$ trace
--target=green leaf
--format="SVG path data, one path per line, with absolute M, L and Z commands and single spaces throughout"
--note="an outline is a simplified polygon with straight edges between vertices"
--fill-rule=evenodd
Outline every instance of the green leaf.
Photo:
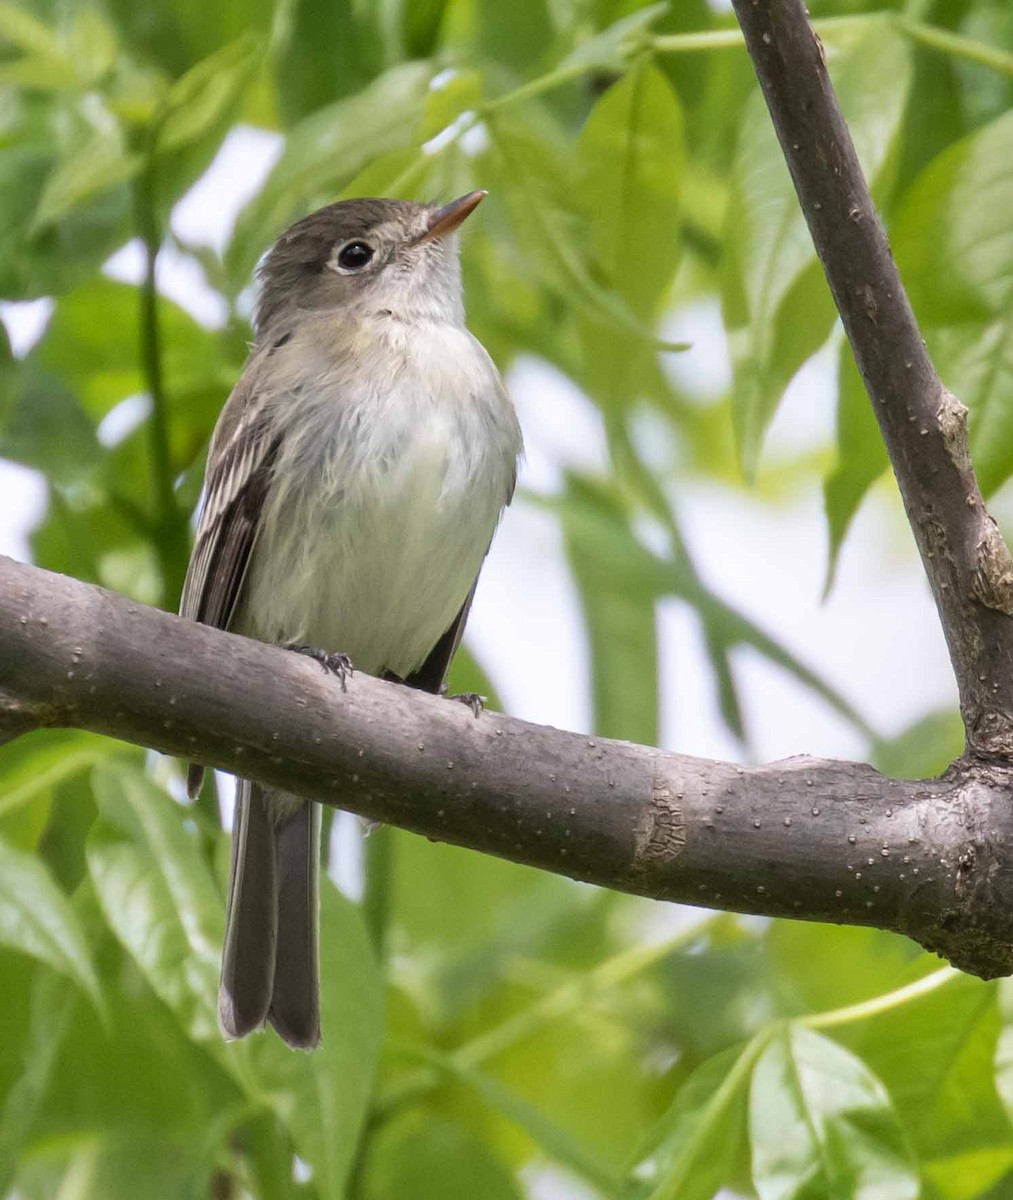
M 578 149 L 578 168 L 583 174 L 581 197 L 586 203 L 591 248 L 604 281 L 648 330 L 654 325 L 660 304 L 672 284 L 681 254 L 680 203 L 683 158 L 683 121 L 678 101 L 666 77 L 648 61 L 641 61 L 599 98 L 582 131 Z M 629 330 L 620 323 L 590 319 L 582 323 L 586 385 L 593 397 L 607 409 L 630 408 L 651 390 L 657 369 L 655 347 L 644 337 L 630 343 Z
M 380 24 L 386 29 L 392 19 L 390 4 L 385 5 L 381 18 L 376 6 L 364 6 L 352 0 L 300 0 L 276 11 L 272 51 L 278 86 L 278 99 L 284 127 L 289 127 L 309 113 L 344 96 L 356 93 L 368 85 L 383 68 L 384 60 Z M 420 3 L 405 6 L 412 10 L 419 9 Z M 327 46 L 327 54 L 320 53 L 320 46 Z
M 48 964 L 74 981 L 86 994 L 98 1010 L 102 1011 L 102 996 L 87 942 L 73 908 L 44 865 L 37 858 L 14 849 L 0 840 L 0 943 Z
M 30 999 L 31 1024 L 24 1046 L 24 1069 L 7 1094 L 0 1112 L 0 1193 L 7 1194 L 18 1165 L 19 1156 L 50 1085 L 56 1061 L 69 1027 L 79 995 L 64 977 L 47 972 L 36 976 Z
M 591 482 L 570 475 L 561 513 L 568 558 L 577 584 L 590 641 L 595 731 L 603 736 L 626 739 L 649 745 L 658 743 L 657 640 L 655 602 L 672 585 L 668 571 L 636 538 L 615 498 Z
M 72 388 L 91 422 L 97 423 L 122 401 L 146 391 L 146 383 L 137 357 L 136 334 L 142 300 L 138 287 L 97 277 L 60 298 L 44 336 L 26 361 Z M 171 449 L 176 470 L 189 465 L 207 442 L 221 404 L 239 372 L 240 364 L 231 361 L 228 347 L 173 302 L 162 296 L 158 302 L 164 388 L 169 399 L 171 422 Z M 146 504 L 150 482 L 146 455 L 138 456 L 135 473 L 128 470 L 122 456 L 129 448 L 119 447 L 106 457 L 109 490 L 119 495 L 129 494 L 131 480 L 136 484 L 135 501 Z M 88 459 L 79 448 L 69 464 L 79 466 Z M 76 428 L 68 421 L 68 436 Z
M 141 156 L 129 152 L 121 130 L 113 124 L 94 130 L 92 136 L 78 145 L 65 157 L 58 160 L 47 177 L 29 229 L 29 235 L 34 236 L 65 218 L 68 214 L 96 196 L 134 177 L 141 167 Z
M 889 466 L 884 443 L 868 396 L 858 371 L 849 345 L 843 344 L 839 352 L 836 463 L 824 481 L 824 501 L 829 533 L 828 563 L 825 595 L 831 590 L 840 553 L 850 524 L 867 490 Z
M 601 1160 L 596 1151 L 585 1146 L 552 1120 L 544 1111 L 526 1101 L 485 1073 L 459 1063 L 455 1058 L 424 1046 L 411 1047 L 413 1053 L 460 1083 L 511 1122 L 521 1128 L 551 1159 L 569 1168 L 605 1194 L 614 1194 L 619 1182 L 606 1163 Z
M 653 1147 L 639 1158 L 631 1174 L 637 1185 L 629 1189 L 630 1196 L 646 1196 L 648 1200 L 710 1200 L 731 1175 L 744 1133 L 747 1088 L 754 1065 L 767 1040 L 762 1034 L 744 1046 L 727 1049 L 700 1065 L 681 1088 L 650 1139 Z
M 171 85 L 164 100 L 164 114 L 157 127 L 156 149 L 160 154 L 168 153 L 197 142 L 214 130 L 230 115 L 253 77 L 260 60 L 260 43 L 253 35 L 246 34 L 198 63 Z
M 187 813 L 137 769 L 107 766 L 97 769 L 93 784 L 102 819 L 89 835 L 87 851 L 89 871 L 106 920 L 120 942 L 128 950 L 154 991 L 171 1009 L 194 1040 L 218 1039 L 217 996 L 219 953 L 224 927 L 224 903 L 200 852 L 197 837 L 186 828 Z
M 314 1185 L 320 1200 L 343 1200 L 370 1099 L 384 1021 L 384 999 L 380 976 L 359 910 L 324 879 L 321 889 L 321 1045 L 311 1054 L 295 1054 L 271 1032 L 226 1047 L 226 1060 L 231 1062 L 238 1081 L 255 1083 L 251 1097 L 268 1101 L 290 1134 L 297 1153 L 312 1169 Z
M 578 149 L 592 245 L 611 286 L 626 298 L 634 312 L 649 317 L 672 280 L 680 255 L 679 229 L 682 164 L 684 159 L 682 115 L 678 100 L 665 75 L 648 61 L 641 61 L 598 99 L 582 130 Z
M 27 53 L 58 58 L 62 57 L 60 45 L 54 30 L 36 18 L 24 7 L 18 4 L 3 2 L 0 6 L 0 37 Z
M 364 1189 L 366 1200 L 464 1200 L 521 1200 L 521 1192 L 508 1170 L 478 1137 L 456 1124 L 438 1119 L 405 1128 L 403 1123 L 385 1136 L 383 1129 L 370 1156 L 370 1164 Z
M 593 70 L 621 72 L 625 69 L 633 55 L 646 48 L 648 31 L 669 7 L 665 2 L 645 6 L 630 14 L 619 19 L 603 30 L 581 41 L 573 51 L 563 59 L 558 68 L 560 72 Z
M 859 1059 L 830 1039 L 804 1027 L 789 1025 L 771 1042 L 757 1064 L 752 1077 L 749 1115 L 754 1182 L 761 1200 L 797 1200 L 817 1196 L 835 1200 L 915 1200 L 921 1192 L 911 1153 L 884 1086 Z
M 374 158 L 414 142 L 415 131 L 433 69 L 427 63 L 407 63 L 388 69 L 360 92 L 307 116 L 290 131 L 282 155 L 259 193 L 241 213 L 225 259 L 231 277 L 246 283 L 258 258 L 292 217 L 332 198 Z
M 724 284 L 724 306 L 733 356 L 735 432 L 744 469 L 750 477 L 755 471 L 763 439 L 786 385 L 806 359 L 825 341 L 834 320 L 834 309 L 765 106 L 758 92 L 751 98 L 742 126 L 733 177 L 733 192 L 726 223 L 728 253 Z M 855 24 L 853 40 L 839 30 L 829 45 L 831 74 L 865 174 L 874 187 L 882 182 L 895 147 L 911 81 L 911 51 L 907 42 L 885 17 Z
M 944 1156 L 964 1152 L 974 1145 L 1006 1144 L 1011 1138 L 1010 1124 L 1000 1104 L 993 1065 L 1001 1026 L 996 999 L 996 985 L 961 976 L 950 980 L 945 987 L 932 990 L 865 1021 L 835 1029 L 835 1037 L 857 1054 L 886 1086 L 907 1133 L 920 1155 Z M 919 961 L 911 969 L 919 975 L 925 970 Z
M 22 299 L 63 292 L 95 269 L 130 236 L 130 189 L 122 181 L 114 187 L 100 189 L 65 212 L 62 220 L 38 230 L 33 224 L 42 193 L 63 155 L 52 128 L 37 121 L 27 120 L 15 130 L 8 129 L 0 162 L 0 294 L 7 299 Z M 66 155 L 73 155 L 75 145 L 92 135 L 92 129 L 74 113 L 67 113 L 52 124 L 61 131 Z
M 905 937 L 868 927 L 832 926 L 810 922 L 779 920 L 771 924 L 765 938 L 766 958 L 787 1015 L 830 1010 L 857 1003 L 891 992 L 911 980 L 912 972 L 932 969 L 937 963 Z
M 895 253 L 931 353 L 944 382 L 970 409 L 969 432 L 972 457 L 981 487 L 988 495 L 1013 473 L 1013 233 L 1005 216 L 1013 202 L 1013 113 L 1008 113 L 944 151 L 920 174 L 902 201 L 893 233 Z
M 77 730 L 40 730 L 4 747 L 0 771 L 0 818 L 25 805 L 37 802 L 60 783 L 90 768 L 108 756 L 117 752 L 117 745 L 109 740 Z
M 873 764 L 883 773 L 898 779 L 929 778 L 939 775 L 964 751 L 965 731 L 959 713 L 954 709 L 928 714 L 891 738 L 876 743 Z

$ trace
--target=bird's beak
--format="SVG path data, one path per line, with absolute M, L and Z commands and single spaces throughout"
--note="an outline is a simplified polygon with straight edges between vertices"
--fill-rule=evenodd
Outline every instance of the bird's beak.
M 488 193 L 483 190 L 476 190 L 462 196 L 437 210 L 431 214 L 427 228 L 417 240 L 419 243 L 446 236 L 458 228 L 465 219 L 469 216 Z

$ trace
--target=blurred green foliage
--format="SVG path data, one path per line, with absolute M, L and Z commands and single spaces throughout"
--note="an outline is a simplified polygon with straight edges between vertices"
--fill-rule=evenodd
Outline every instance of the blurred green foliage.
M 449 196 L 483 185 L 493 192 L 468 234 L 464 261 L 471 325 L 505 370 L 519 355 L 536 356 L 570 377 L 601 411 L 611 458 L 601 476 L 566 475 L 561 491 L 532 497 L 559 521 L 587 627 L 596 730 L 649 743 L 658 738 L 656 601 L 677 596 L 699 619 L 728 730 L 745 738 L 731 654 L 748 645 L 838 708 L 889 772 L 930 775 L 960 751 L 960 722 L 943 712 L 884 742 L 829 687 L 703 582 L 681 536 L 676 481 L 689 474 L 729 480 L 763 472 L 763 440 L 789 379 L 834 333 L 834 311 L 733 21 L 701 0 L 639 6 L 635 0 L 151 0 L 0 0 L 0 297 L 56 300 L 43 337 L 23 359 L 0 351 L 0 455 L 43 472 L 49 501 L 31 543 L 36 562 L 171 607 L 176 603 L 209 431 L 245 356 L 251 273 L 268 242 L 293 218 L 340 195 Z M 211 790 L 191 809 L 172 799 L 173 767 L 90 735 L 49 731 L 6 747 L 0 760 L 0 1192 L 26 1200 L 184 1197 L 445 1200 L 555 1194 L 643 1200 L 707 1200 L 723 1187 L 764 1200 L 999 1200 L 1013 1192 L 1013 990 L 953 973 L 902 939 L 872 931 L 677 912 L 383 829 L 366 841 L 366 897 L 357 905 L 328 884 L 323 900 L 324 1047 L 311 1057 L 288 1052 L 270 1035 L 226 1046 L 213 1016 L 227 851 Z M 811 0 L 834 80 L 944 380 L 970 407 L 974 458 L 988 493 L 1013 474 L 1013 17 L 1006 0 Z M 220 253 L 181 241 L 169 216 L 238 122 L 284 134 L 283 149 Z M 887 464 L 849 352 L 841 347 L 837 460 L 824 464 L 831 570 L 859 503 Z M 704 408 L 672 378 L 658 324 L 667 311 L 720 296 L 735 370 L 730 393 Z M 209 329 L 157 292 L 156 261 L 166 244 L 200 271 L 228 317 Z M 144 277 L 137 287 L 102 276 L 100 266 L 131 237 L 143 244 Z M 495 695 L 476 662 L 462 654 L 455 683 Z M 136 416 L 113 438 L 101 422 L 127 403 Z M 644 420 L 671 436 L 645 445 Z

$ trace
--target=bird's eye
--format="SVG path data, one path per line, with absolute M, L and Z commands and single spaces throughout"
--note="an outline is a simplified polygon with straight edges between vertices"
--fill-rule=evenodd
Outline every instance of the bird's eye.
M 374 249 L 367 243 L 360 240 L 353 240 L 342 246 L 337 255 L 337 265 L 343 269 L 350 271 L 357 271 L 362 269 L 370 262 L 374 255 Z

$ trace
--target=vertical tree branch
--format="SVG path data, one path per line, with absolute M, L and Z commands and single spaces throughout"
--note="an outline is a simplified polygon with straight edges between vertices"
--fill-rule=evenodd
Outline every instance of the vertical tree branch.
M 144 273 L 139 291 L 139 348 L 142 373 L 151 402 L 151 414 L 148 422 L 149 440 L 149 458 L 153 488 L 153 532 L 163 577 L 163 602 L 173 606 L 181 588 L 187 553 L 187 533 L 185 517 L 180 511 L 176 500 L 172 462 L 168 403 L 165 389 L 157 285 L 157 261 L 161 243 L 156 204 L 156 172 L 153 135 L 147 149 L 145 166 L 135 186 L 135 221 L 144 251 Z
M 941 619 L 957 681 L 969 752 L 988 757 L 1013 756 L 1013 560 L 984 504 L 969 459 L 966 434 L 967 410 L 943 385 L 929 358 L 827 73 L 823 48 L 810 23 L 802 0 L 732 0 L 814 242 L 874 408 Z

